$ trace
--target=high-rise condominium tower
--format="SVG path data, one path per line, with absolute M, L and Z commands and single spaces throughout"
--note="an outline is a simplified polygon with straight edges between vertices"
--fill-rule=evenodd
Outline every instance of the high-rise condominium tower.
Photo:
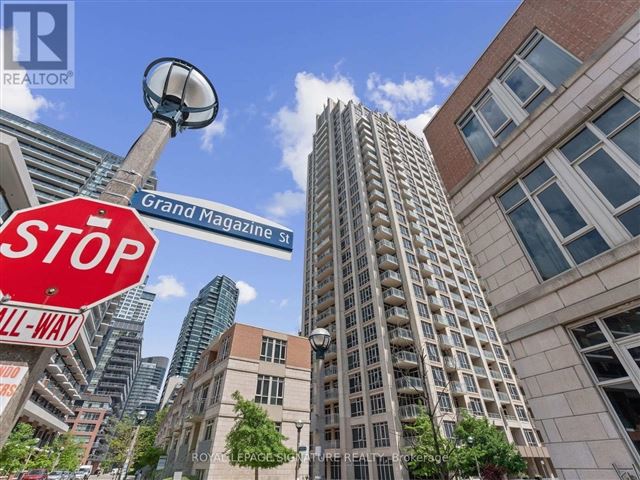
M 191 303 L 182 325 L 168 372 L 167 381 L 164 387 L 161 404 L 165 404 L 172 392 L 174 387 L 189 375 L 197 363 L 201 354 L 213 339 L 229 328 L 234 322 L 239 291 L 233 280 L 223 275 L 218 275 L 201 289 L 196 297 Z
M 146 410 L 148 417 L 154 416 L 159 406 L 159 398 L 169 361 L 168 357 L 159 356 L 143 358 L 136 374 L 124 411 L 124 416 L 131 415 L 140 410 Z
M 549 477 L 551 468 L 545 448 L 540 444 L 525 404 L 444 195 L 432 158 L 422 140 L 388 116 L 354 103 L 330 102 L 318 118 L 309 162 L 302 332 L 306 336 L 315 326 L 329 329 L 334 340 L 324 360 L 324 385 L 314 385 L 314 428 L 323 424 L 325 429 L 314 434 L 313 444 L 322 446 L 331 459 L 324 463 L 326 479 L 409 479 L 405 464 L 393 458 L 414 440 L 405 428 L 414 421 L 427 398 L 436 403 L 443 433 L 450 437 L 463 412 L 486 417 L 506 434 L 527 460 L 531 472 Z M 355 461 L 354 454 L 368 454 Z

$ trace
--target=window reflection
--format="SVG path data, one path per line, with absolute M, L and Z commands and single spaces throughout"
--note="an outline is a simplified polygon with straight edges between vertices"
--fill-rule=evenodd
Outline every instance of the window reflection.
M 603 320 L 609 330 L 614 338 L 623 338 L 633 334 L 640 333 L 640 307 L 628 311 L 619 313 L 610 317 L 608 317 Z
M 597 378 L 602 381 L 607 380 L 611 380 L 629 376 L 614 352 L 610 347 L 601 349 L 590 351 L 584 354 Z
M 640 452 L 640 394 L 631 382 L 626 382 L 621 384 L 609 386 L 604 386 L 603 389 L 623 427 L 634 445 L 637 451 Z

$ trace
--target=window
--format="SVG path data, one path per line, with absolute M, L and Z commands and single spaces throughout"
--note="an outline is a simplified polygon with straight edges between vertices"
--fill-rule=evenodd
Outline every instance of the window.
M 351 411 L 351 415 L 352 417 L 356 417 L 364 415 L 364 406 L 362 397 L 357 397 L 359 398 L 351 399 L 350 405 Z
M 507 385 L 511 398 L 515 400 L 519 400 L 520 398 L 517 386 L 513 384 L 509 383 L 507 383 Z
M 376 457 L 376 462 L 378 477 L 379 480 L 395 480 L 393 469 L 392 459 L 388 457 Z
M 359 448 L 366 448 L 367 445 L 366 440 L 366 429 L 364 425 L 352 426 L 352 446 L 354 449 Z
M 508 364 L 500 363 L 499 366 L 502 373 L 505 378 L 507 378 L 511 379 L 512 377 Z
M 366 458 L 357 458 L 353 460 L 354 472 L 354 480 L 368 480 L 370 479 L 368 467 L 368 462 Z
M 445 436 L 450 439 L 454 437 L 455 427 L 456 426 L 455 422 L 451 421 L 444 421 L 443 424 L 443 428 Z
M 372 323 L 367 325 L 363 328 L 364 338 L 365 343 L 371 342 L 377 338 L 376 330 L 376 326 L 375 323 Z
M 433 344 L 429 343 L 426 343 L 427 353 L 429 360 L 435 362 L 439 362 L 440 360 L 439 350 L 437 346 Z
M 369 365 L 375 364 L 375 363 L 379 362 L 379 349 L 377 343 L 366 348 L 365 351 L 366 364 Z
M 379 394 L 375 394 L 370 396 L 370 400 L 371 414 L 378 414 L 386 412 L 386 407 L 385 402 L 384 393 Z
M 362 307 L 361 311 L 362 321 L 366 322 L 374 318 L 374 309 L 373 304 L 368 304 L 363 307 Z
M 354 347 L 358 345 L 358 332 L 355 330 L 348 333 L 347 334 L 346 339 L 346 343 L 347 349 L 353 348 Z
M 332 479 L 339 480 L 342 478 L 341 473 L 341 459 L 339 458 L 333 458 L 329 459 L 329 468 L 330 478 Z
M 381 368 L 375 368 L 367 371 L 368 380 L 368 384 L 369 390 L 373 390 L 378 388 L 382 388 L 383 384 Z
M 536 439 L 535 435 L 533 431 L 529 429 L 525 429 L 524 432 L 525 437 L 528 445 L 531 446 L 537 446 L 538 443 Z
M 453 411 L 451 402 L 450 398 L 448 394 L 444 392 L 437 392 L 439 407 L 442 412 L 451 412 Z
M 517 405 L 516 404 L 515 408 L 517 416 L 520 420 L 524 421 L 528 421 L 526 410 L 523 406 Z
M 212 394 L 210 400 L 210 406 L 220 401 L 222 394 L 222 384 L 224 374 L 220 373 L 214 377 L 213 381 L 213 385 Z
M 349 391 L 351 394 L 360 392 L 362 390 L 362 386 L 361 377 L 360 373 L 356 373 L 349 376 Z
M 424 336 L 428 338 L 435 339 L 435 336 L 433 328 L 431 324 L 423 321 L 421 323 L 423 334 Z
M 286 361 L 286 340 L 284 340 L 263 336 L 262 339 L 261 353 L 260 360 L 276 363 L 284 364 Z
M 580 63 L 547 37 L 539 32 L 535 32 L 517 51 L 498 78 L 494 79 L 458 123 L 458 128 L 477 162 L 481 163 L 488 158 L 498 145 L 564 81 L 575 72 Z
M 471 398 L 469 401 L 469 405 L 471 412 L 475 415 L 483 415 L 484 413 L 483 405 L 481 400 L 477 398 Z
M 447 383 L 445 373 L 444 375 L 444 370 L 440 368 L 436 367 L 432 368 L 432 374 L 434 381 L 435 385 L 441 387 L 445 387 Z
M 359 367 L 360 365 L 359 351 L 355 351 L 350 353 L 349 353 L 347 358 L 348 368 L 350 370 L 354 369 Z
M 386 447 L 390 446 L 390 442 L 388 426 L 387 422 L 382 422 L 373 424 L 374 444 L 375 447 Z
M 559 183 L 560 182 L 545 160 L 498 198 L 543 281 L 569 269 L 571 261 L 577 265 L 610 248 L 588 215 L 587 209 L 577 197 L 572 202 L 565 192 L 569 190 Z M 578 209 L 576 205 L 580 206 L 582 213 Z
M 203 440 L 209 440 L 212 438 L 213 428 L 215 421 L 214 419 L 210 419 L 205 422 L 205 428 Z
M 477 392 L 477 388 L 474 379 L 472 375 L 464 374 L 463 373 L 463 377 L 465 385 L 467 392 Z
M 470 369 L 470 365 L 467 354 L 464 352 L 456 352 L 456 357 L 460 368 L 469 369 Z
M 265 375 L 258 375 L 257 385 L 255 401 L 257 403 L 276 405 L 282 405 L 283 398 L 284 380 L 282 377 L 269 376 Z

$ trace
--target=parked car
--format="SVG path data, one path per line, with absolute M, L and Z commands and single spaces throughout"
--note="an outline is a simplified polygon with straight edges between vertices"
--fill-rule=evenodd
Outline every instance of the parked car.
M 74 480 L 75 476 L 73 472 L 65 471 L 53 471 L 48 474 L 48 480 Z
M 48 480 L 48 475 L 46 470 L 44 469 L 34 469 L 27 472 L 22 475 L 22 480 Z
M 75 475 L 75 480 L 88 480 L 92 472 L 92 466 L 90 465 L 83 465 L 76 470 Z

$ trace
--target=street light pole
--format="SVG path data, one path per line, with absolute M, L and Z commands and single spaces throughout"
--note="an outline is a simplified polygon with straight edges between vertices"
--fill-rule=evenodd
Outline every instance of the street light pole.
M 476 466 L 478 477 L 481 480 L 482 480 L 479 463 L 475 451 L 472 451 L 473 453 L 474 458 Z M 474 437 L 470 435 L 467 439 L 467 443 L 472 446 L 474 441 Z
M 296 451 L 295 477 L 294 480 L 298 480 L 300 464 L 301 464 L 300 451 L 300 441 L 301 431 L 305 423 L 301 420 L 297 420 L 295 424 L 297 430 Z
M 331 334 L 325 328 L 316 328 L 310 333 L 309 340 L 317 361 L 318 382 L 316 382 L 317 398 L 315 413 L 316 420 L 315 423 L 315 439 L 314 444 L 317 453 L 319 447 L 320 449 L 319 455 L 315 460 L 313 464 L 314 480 L 324 480 L 324 465 L 320 464 L 324 456 L 324 448 L 323 450 L 325 425 L 324 410 L 324 355 L 331 342 Z
M 132 197 L 137 190 L 143 188 L 168 140 L 184 129 L 196 129 L 205 127 L 215 120 L 218 110 L 218 96 L 209 79 L 198 69 L 186 61 L 174 58 L 160 58 L 151 63 L 145 70 L 143 78 L 144 104 L 152 114 L 152 121 L 131 148 L 117 171 L 100 196 L 101 200 L 120 205 L 128 206 Z M 4 345 L 0 352 L 0 362 L 11 365 L 28 366 L 29 372 L 0 416 L 0 448 L 2 448 L 19 417 L 23 407 L 31 396 L 34 387 L 49 363 L 56 349 L 31 346 L 11 345 Z
M 126 458 L 119 476 L 120 480 L 126 480 L 129 467 L 135 448 L 140 428 L 142 422 L 146 417 L 148 413 L 144 410 L 140 410 L 136 415 L 136 425 L 134 431 L 133 437 L 130 444 L 128 449 Z

